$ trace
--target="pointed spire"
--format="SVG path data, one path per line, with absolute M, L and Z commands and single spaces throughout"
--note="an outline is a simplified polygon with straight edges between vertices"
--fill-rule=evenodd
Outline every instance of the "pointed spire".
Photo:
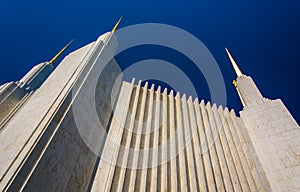
M 225 47 L 225 49 L 232 64 L 235 71 L 237 75 L 237 77 L 239 77 L 243 75 L 237 64 L 230 53 L 228 49 Z
M 114 33 L 118 26 L 119 26 L 121 19 L 122 21 L 122 15 L 114 27 L 111 32 Z
M 63 53 L 70 45 L 73 41 L 75 39 L 73 39 L 64 47 L 51 59 L 49 63 L 51 64 L 49 65 L 53 65 L 55 62 Z

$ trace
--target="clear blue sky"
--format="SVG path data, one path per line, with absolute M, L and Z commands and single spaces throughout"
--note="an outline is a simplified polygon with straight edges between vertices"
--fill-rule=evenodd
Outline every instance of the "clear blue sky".
M 1 61 L 0 84 L 13 80 L 18 80 L 32 67 L 40 62 L 49 60 L 71 39 L 75 39 L 69 51 L 74 50 L 94 40 L 101 34 L 111 29 L 120 16 L 124 16 L 120 27 L 141 23 L 163 23 L 179 27 L 193 34 L 207 46 L 217 61 L 226 81 L 227 101 L 229 108 L 234 108 L 237 112 L 242 108 L 236 92 L 231 83 L 235 76 L 224 50 L 224 46 L 229 47 L 244 73 L 252 76 L 265 97 L 271 98 L 281 98 L 299 123 L 300 118 L 299 99 L 299 74 L 300 64 L 299 60 L 300 42 L 300 1 L 296 0 L 284 1 L 267 1 L 263 0 L 245 1 L 218 0 L 210 1 L 141 1 L 112 1 L 88 0 L 84 1 L 74 0 L 63 1 L 59 0 L 44 1 L 32 0 L 23 1 L 19 0 L 3 0 L 0 4 L 0 50 Z M 139 59 L 148 58 L 150 53 L 155 57 L 161 57 L 167 60 L 168 50 L 160 56 L 155 55 L 155 50 L 146 47 L 144 51 L 139 50 L 140 55 Z M 208 90 L 204 88 L 202 91 L 204 100 L 210 100 Z M 199 90 L 206 85 L 203 79 L 199 78 Z M 196 79 L 200 74 L 193 74 L 191 69 L 189 77 Z M 130 60 L 118 61 L 124 65 L 130 65 Z

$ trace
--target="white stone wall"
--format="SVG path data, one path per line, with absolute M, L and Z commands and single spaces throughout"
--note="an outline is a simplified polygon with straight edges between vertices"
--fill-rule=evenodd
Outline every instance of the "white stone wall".
M 249 76 L 244 75 L 237 77 L 237 82 L 236 82 L 238 93 L 239 91 L 239 95 L 244 107 L 248 107 L 262 103 L 266 100 L 262 95 L 251 77 Z
M 259 159 L 270 183 L 273 191 L 299 191 L 300 189 L 300 129 L 298 125 L 286 108 L 280 99 L 275 100 L 270 100 L 258 105 L 246 108 L 240 112 L 242 118 L 245 124 L 256 151 Z
M 143 88 L 140 81 L 137 86 L 124 82 L 113 119 L 92 186 L 92 191 L 217 191 L 270 191 L 270 187 L 244 124 L 242 120 L 236 116 L 233 111 L 229 112 L 227 108 L 211 106 L 209 102 L 205 105 L 203 100 L 199 103 L 198 99 L 192 101 L 191 97 L 187 99 L 185 94 L 181 97 L 179 93 L 174 97 L 172 90 L 169 95 L 165 89 L 162 93 L 159 87 L 155 92 L 153 84 L 149 90 L 146 84 Z
M 0 162 L 0 190 L 10 190 L 43 191 L 47 190 L 54 191 L 68 190 L 73 191 L 79 191 L 87 189 L 97 156 L 86 144 L 79 133 L 75 123 L 72 108 L 72 104 L 77 97 L 73 97 L 72 90 L 76 89 L 77 93 L 82 93 L 84 89 L 90 82 L 91 77 L 94 77 L 97 70 L 103 69 L 108 58 L 112 58 L 117 46 L 116 38 L 113 35 L 109 42 L 102 42 L 111 33 L 107 33 L 99 37 L 97 41 L 83 47 L 67 56 L 45 82 L 32 96 L 28 101 L 13 117 L 3 129 L 0 135 L 0 151 L 1 155 Z M 107 91 L 112 84 L 108 79 L 119 74 L 120 70 L 114 60 L 110 62 L 113 67 L 107 69 L 114 72 L 108 71 L 104 81 L 99 80 L 96 91 L 99 100 L 95 103 L 107 103 L 109 97 Z M 107 123 L 111 111 L 99 110 L 102 122 Z M 103 92 L 103 87 L 107 88 L 106 92 L 102 94 L 97 92 Z M 102 139 L 99 134 L 98 140 L 100 144 Z M 115 91 L 114 99 L 118 93 Z

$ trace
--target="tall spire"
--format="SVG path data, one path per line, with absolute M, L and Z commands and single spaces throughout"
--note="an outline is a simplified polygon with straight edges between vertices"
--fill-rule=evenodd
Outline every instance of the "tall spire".
M 111 32 L 114 33 L 117 28 L 118 27 L 121 20 L 122 20 L 122 15 L 114 27 Z
M 53 65 L 55 62 L 62 54 L 70 45 L 73 41 L 73 39 L 64 47 L 51 59 L 49 63 L 51 64 L 49 65 Z
M 237 74 L 237 77 L 239 77 L 243 75 L 237 64 L 230 53 L 228 49 L 225 47 L 225 49 L 231 62 L 236 74 Z

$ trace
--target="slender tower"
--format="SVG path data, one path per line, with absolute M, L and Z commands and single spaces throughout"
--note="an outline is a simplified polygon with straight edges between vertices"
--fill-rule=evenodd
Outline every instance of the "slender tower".
M 64 47 L 48 62 L 43 62 L 35 66 L 20 80 L 16 82 L 10 82 L 5 84 L 0 87 L 0 131 L 5 124 L 19 109 L 23 105 L 33 92 L 39 88 L 49 76 L 53 71 L 54 68 L 53 65 L 62 54 L 69 46 L 73 40 L 72 40 Z
M 243 74 L 227 48 L 226 51 L 237 75 L 237 79 L 233 81 L 238 93 L 244 108 L 240 111 L 240 115 L 247 129 L 259 159 L 270 183 L 270 185 L 273 191 L 299 190 L 300 176 L 300 152 L 299 148 L 300 144 L 300 130 L 299 126 L 280 99 L 272 100 L 264 98 L 257 87 L 252 78 Z
M 23 88 L 28 92 L 33 91 L 39 88 L 52 72 L 54 67 L 53 66 L 54 64 L 60 57 L 64 52 L 70 45 L 73 41 L 72 39 L 68 44 L 61 49 L 49 62 L 44 62 L 37 65 L 30 70 L 18 83 L 18 85 L 22 88 Z
M 49 62 L 43 63 L 31 70 L 20 82 L 24 87 L 30 87 L 32 94 L 19 110 L 14 113 L 11 118 L 4 123 L 0 131 L 0 191 L 87 191 L 98 156 L 98 152 L 103 144 L 112 112 L 112 107 L 121 83 L 122 75 L 120 80 L 116 79 L 120 74 L 121 70 L 113 58 L 118 44 L 114 32 L 107 32 L 94 41 L 67 55 L 50 75 L 45 75 L 44 67 L 51 68 L 53 64 L 70 43 Z M 82 135 L 86 136 L 94 143 L 92 150 Z M 96 107 L 96 111 L 92 111 L 86 105 L 91 103 Z M 78 113 L 82 118 L 78 123 L 75 118 Z M 99 123 L 95 124 L 95 114 Z M 111 91 L 114 85 L 116 92 Z M 83 125 L 80 130 L 77 125 Z

